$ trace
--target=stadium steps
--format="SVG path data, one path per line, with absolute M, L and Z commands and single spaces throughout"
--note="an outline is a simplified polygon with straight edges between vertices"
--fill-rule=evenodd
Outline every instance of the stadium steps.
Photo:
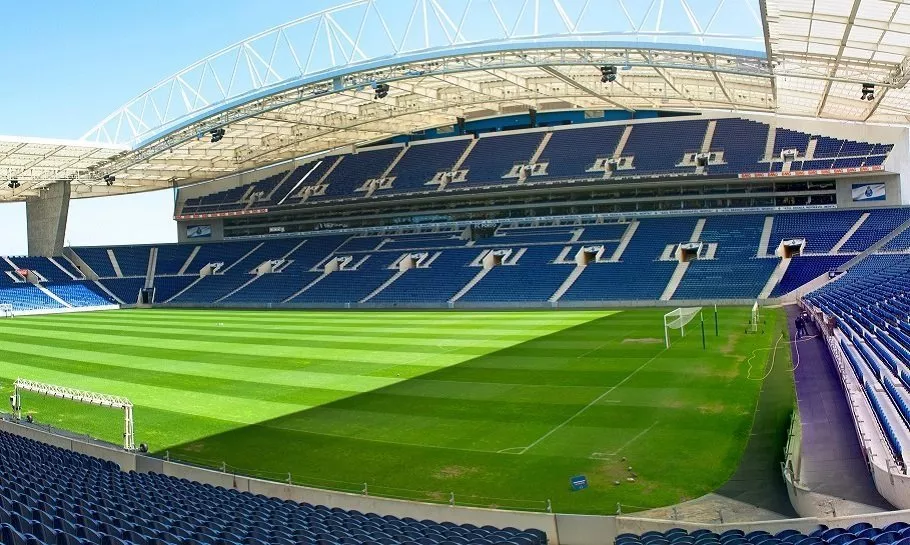
M 342 161 L 346 155 L 338 155 L 334 162 L 326 171 L 318 181 L 316 185 L 320 185 L 324 183 L 331 175 L 335 171 Z
M 150 250 L 149 260 L 146 277 L 145 288 L 151 288 L 154 286 L 154 282 L 155 274 L 157 266 L 158 248 L 153 246 Z
M 409 146 L 405 145 L 400 152 L 392 161 L 382 174 L 381 177 L 384 178 L 388 178 L 394 169 L 399 163 L 410 148 Z
M 216 303 L 221 303 L 259 279 L 265 275 L 256 275 L 248 281 L 244 283 L 240 286 L 222 297 L 214 301 Z
M 123 277 L 123 274 L 116 257 L 112 249 L 107 249 L 106 251 L 111 263 L 116 276 L 116 277 L 121 278 Z
M 857 220 L 854 224 L 832 248 L 828 253 L 832 255 L 838 254 L 840 250 L 866 221 L 870 216 L 870 212 L 864 212 Z
M 668 301 L 672 299 L 684 277 L 691 263 L 687 261 L 680 261 L 677 265 L 666 286 L 660 298 L 661 301 Z M 689 238 L 689 242 L 698 242 L 704 229 L 707 219 L 705 218 L 699 218 L 697 221 Z
M 327 277 L 331 273 L 325 272 L 318 277 L 298 291 L 283 301 L 281 303 L 289 303 L 294 299 L 307 291 Z
M 49 257 L 49 261 L 73 280 L 78 280 L 78 278 L 60 264 L 54 257 Z
M 769 247 L 771 234 L 773 229 L 774 217 L 772 216 L 766 216 L 762 232 L 756 257 L 762 258 L 763 257 L 768 257 L 768 249 Z
M 462 166 L 479 141 L 479 138 L 473 138 L 468 145 L 462 154 L 453 166 L 451 171 L 456 171 L 460 170 Z
M 792 261 L 790 258 L 782 258 L 769 278 L 767 283 L 759 294 L 758 299 L 765 299 L 769 298 L 781 280 L 784 276 Z
M 546 132 L 540 143 L 534 153 L 530 159 L 529 164 L 536 164 L 545 151 L 547 146 L 550 141 L 552 137 L 552 132 Z
M 451 303 L 455 303 L 464 296 L 479 282 L 493 269 L 483 268 L 447 302 Z
M 627 125 L 615 149 L 613 154 L 613 158 L 618 160 L 621 156 L 630 137 L 633 128 L 631 125 Z
M 804 156 L 804 160 L 810 160 L 814 159 L 815 150 L 817 146 L 818 140 L 815 138 L 811 138 L 808 143 Z
M 262 201 L 267 203 L 272 201 L 274 195 L 286 182 L 293 174 L 296 170 L 296 168 L 291 168 L 279 181 L 270 191 L 267 195 Z M 254 202 L 250 202 L 249 205 L 253 207 Z M 255 186 L 251 186 L 252 190 Z M 248 199 L 248 195 L 244 197 Z
M 711 120 L 708 124 L 702 143 L 700 150 L 701 153 L 709 153 L 711 148 L 712 143 L 717 124 L 717 120 Z
M 774 125 L 770 125 L 765 146 L 764 161 L 769 161 L 773 159 L 772 155 L 775 147 L 777 127 Z
M 848 261 L 842 266 L 837 268 L 837 272 L 843 272 L 848 270 L 862 261 L 869 256 L 879 251 L 895 238 L 902 233 L 910 228 L 910 220 L 907 220 L 887 235 L 871 246 Z
M 631 242 L 632 239 L 639 226 L 640 222 L 635 220 L 630 223 L 622 237 L 619 244 L 610 260 L 612 262 L 619 262 L 621 259 L 624 252 Z
M 586 265 L 577 265 L 552 296 L 547 300 L 552 303 L 557 302 L 572 286 L 580 275 L 584 272 Z
M 197 245 L 192 251 L 177 274 L 179 276 L 185 275 L 186 271 L 197 255 L 200 251 L 201 247 Z
M 126 304 L 125 302 L 105 286 L 98 280 L 96 279 L 93 281 L 96 286 L 110 297 L 115 301 L 120 304 Z
M 383 283 L 378 287 L 371 293 L 366 297 L 360 300 L 359 303 L 365 303 L 382 292 L 385 289 L 405 274 L 408 270 L 402 270 L 397 272 L 391 277 Z
M 99 276 L 72 248 L 66 247 L 63 251 L 64 257 L 68 259 L 74 265 L 76 269 L 81 270 L 86 279 L 97 280 Z
M 255 246 L 249 251 L 237 260 L 228 266 L 219 273 L 225 274 L 229 272 L 233 267 L 240 263 L 244 261 L 251 255 L 257 251 L 263 246 L 265 245 L 265 242 L 261 242 Z
M 696 224 L 690 237 L 689 242 L 698 242 L 704 229 L 706 222 L 706 218 L 699 218 Z
M 667 301 L 671 300 L 679 286 L 685 274 L 689 267 L 690 263 L 687 261 L 678 263 L 660 298 L 661 301 Z
M 184 293 L 188 291 L 205 278 L 205 276 L 201 276 L 195 280 L 188 285 L 183 289 L 179 291 L 163 303 L 169 303 L 179 297 Z
M 54 293 L 38 283 L 32 284 L 35 286 L 42 292 L 47 296 L 59 303 L 65 308 L 73 308 L 73 305 L 72 305 Z

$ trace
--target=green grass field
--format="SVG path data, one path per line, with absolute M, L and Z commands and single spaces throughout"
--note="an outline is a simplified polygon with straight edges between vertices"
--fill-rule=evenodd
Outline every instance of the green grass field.
M 620 501 L 626 510 L 666 505 L 699 496 L 721 486 L 736 468 L 750 431 L 762 377 L 783 323 L 779 311 L 767 311 L 764 333 L 745 334 L 750 309 L 721 309 L 720 337 L 714 337 L 713 317 L 706 311 L 707 351 L 694 321 L 686 339 L 675 338 L 669 351 L 663 345 L 662 309 L 615 311 L 504 312 L 319 312 L 139 310 L 0 319 L 0 382 L 6 392 L 16 377 L 129 397 L 135 405 L 136 437 L 158 455 L 213 466 L 223 463 L 237 472 L 285 480 L 289 471 L 295 483 L 358 491 L 367 483 L 371 494 L 445 502 L 454 491 L 457 503 L 541 510 L 549 498 L 557 512 L 612 513 Z M 24 394 L 23 409 L 40 421 L 119 443 L 122 430 L 122 413 Z M 573 493 L 568 489 L 571 475 L 586 474 L 591 488 Z M 776 355 L 779 363 L 790 360 L 784 343 Z M 638 478 L 628 483 L 630 465 Z

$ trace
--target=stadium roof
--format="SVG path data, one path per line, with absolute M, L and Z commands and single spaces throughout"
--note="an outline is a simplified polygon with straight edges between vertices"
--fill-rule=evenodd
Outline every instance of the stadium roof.
M 76 197 L 129 192 L 195 183 L 317 152 L 381 140 L 394 135 L 453 124 L 458 117 L 473 119 L 529 110 L 596 109 L 759 112 L 849 121 L 900 124 L 910 123 L 910 4 L 902 0 L 358 0 L 279 26 L 224 49 L 167 78 L 114 112 L 76 143 L 41 145 L 22 139 L 4 139 L 0 153 L 0 200 L 22 200 L 58 179 L 71 179 Z M 617 66 L 617 82 L 601 83 L 600 66 Z M 875 84 L 874 100 L 860 100 L 861 84 Z M 377 100 L 375 86 L 389 85 L 388 96 Z M 212 132 L 224 129 L 224 137 L 213 143 Z M 103 181 L 110 175 L 117 177 L 112 186 Z M 18 180 L 19 188 L 8 188 L 10 179 Z

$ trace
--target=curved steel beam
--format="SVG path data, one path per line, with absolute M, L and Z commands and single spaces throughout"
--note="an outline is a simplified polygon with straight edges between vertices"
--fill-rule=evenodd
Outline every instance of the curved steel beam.
M 735 49 L 748 56 L 760 55 L 764 45 L 763 25 L 739 14 L 756 0 L 659 0 L 643 1 L 611 0 L 447 0 L 355 0 L 276 27 L 225 48 L 172 75 L 125 104 L 84 135 L 83 139 L 98 143 L 138 145 L 207 112 L 212 114 L 243 98 L 286 89 L 289 83 L 323 79 L 330 74 L 361 71 L 371 66 L 395 65 L 418 54 L 429 58 L 461 54 L 472 49 L 491 52 L 568 42 L 583 47 L 595 42 L 648 47 L 730 52 Z

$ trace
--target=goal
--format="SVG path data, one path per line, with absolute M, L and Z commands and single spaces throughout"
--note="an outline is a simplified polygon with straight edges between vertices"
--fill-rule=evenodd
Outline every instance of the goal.
M 665 343 L 668 349 L 670 346 L 670 329 L 679 330 L 681 337 L 685 337 L 685 326 L 701 313 L 702 307 L 685 307 L 678 308 L 664 315 L 664 321 Z
M 759 331 L 759 327 L 761 319 L 761 312 L 759 303 L 756 301 L 753 306 L 751 310 L 750 320 L 749 327 L 749 331 L 753 333 L 757 333 Z
M 14 317 L 13 310 L 13 305 L 8 303 L 0 303 L 0 317 Z
M 133 404 L 126 398 L 104 394 L 85 391 L 60 386 L 41 383 L 21 378 L 17 378 L 13 386 L 13 394 L 10 398 L 11 406 L 17 419 L 21 419 L 22 398 L 20 394 L 24 391 L 80 403 L 116 409 L 124 410 L 124 421 L 123 444 L 125 451 L 135 451 L 134 437 Z

